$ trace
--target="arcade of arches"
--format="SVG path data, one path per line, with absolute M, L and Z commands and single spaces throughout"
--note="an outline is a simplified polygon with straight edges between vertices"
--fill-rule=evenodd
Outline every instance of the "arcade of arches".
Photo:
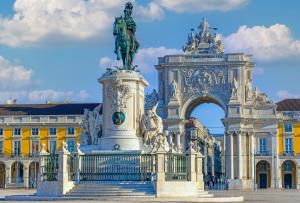
M 0 162 L 0 188 L 18 187 L 35 188 L 36 186 L 38 176 L 39 168 L 39 163 L 35 161 L 16 161 L 12 162 L 6 161 L 2 161 L 4 162 Z
M 297 176 L 296 165 L 294 161 L 290 160 L 285 160 L 280 166 L 280 170 L 278 175 L 280 176 L 278 183 L 281 188 L 290 189 L 296 189 L 297 187 Z M 256 180 L 257 188 L 262 189 L 266 189 L 271 187 L 271 180 L 274 179 L 274 178 L 271 171 L 273 170 L 270 163 L 265 160 L 261 160 L 256 163 Z

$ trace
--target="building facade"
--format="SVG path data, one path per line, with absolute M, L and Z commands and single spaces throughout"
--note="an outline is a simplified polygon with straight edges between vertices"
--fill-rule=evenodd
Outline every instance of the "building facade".
M 224 163 L 223 148 L 221 142 L 216 139 L 202 123 L 195 118 L 190 118 L 186 124 L 186 135 L 189 141 L 196 141 L 197 145 L 201 152 L 204 156 L 202 165 L 203 177 L 206 184 L 208 184 L 211 182 L 217 182 L 218 179 L 222 179 L 225 174 L 224 169 Z
M 300 187 L 300 99 L 287 99 L 277 103 L 278 131 L 277 135 L 256 137 L 256 154 L 255 156 L 256 160 L 256 182 L 258 188 L 274 188 L 299 189 Z
M 78 136 L 82 134 L 82 123 L 85 109 L 93 110 L 93 109 L 100 104 L 94 103 L 88 103 L 84 104 L 18 104 L 0 105 L 0 188 L 19 187 L 36 187 L 36 181 L 38 173 L 38 154 L 43 144 L 48 152 L 53 153 L 53 154 L 62 147 L 62 142 L 65 141 L 68 145 L 69 151 L 73 151 L 76 143 L 80 141 Z

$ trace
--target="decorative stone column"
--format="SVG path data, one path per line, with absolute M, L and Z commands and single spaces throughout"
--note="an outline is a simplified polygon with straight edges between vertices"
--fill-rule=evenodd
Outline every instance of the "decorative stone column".
M 190 177 L 189 176 L 189 181 L 194 182 L 198 181 L 197 180 L 196 162 L 196 160 L 197 153 L 194 149 L 193 146 L 193 142 L 190 142 L 189 145 L 189 147 L 187 151 L 186 152 L 188 159 L 187 157 L 187 161 L 188 173 Z
M 8 166 L 6 166 L 5 171 L 5 177 L 6 175 L 5 180 L 6 178 L 5 183 L 5 187 L 7 187 L 11 182 L 11 164 Z
M 226 175 L 228 179 L 234 179 L 234 168 L 233 151 L 233 136 L 231 132 L 227 132 L 229 133 L 226 133 L 226 140 L 225 151 L 226 151 L 225 155 L 226 155 L 225 159 L 226 169 L 225 167 L 226 173 Z
M 243 176 L 242 172 L 243 174 L 243 169 L 242 154 L 242 132 L 237 132 L 237 151 L 238 165 L 238 169 L 237 171 L 238 175 L 238 179 L 242 179 Z
M 270 133 L 271 140 L 272 146 L 271 151 L 272 149 L 272 153 L 271 168 L 271 188 L 279 188 L 279 174 L 277 173 L 281 172 L 278 167 L 278 140 L 277 133 Z
M 199 152 L 196 155 L 196 176 L 199 191 L 200 190 L 204 190 L 203 172 L 202 169 L 202 160 L 204 156 Z
M 75 179 L 76 183 L 79 183 L 80 181 L 81 164 L 81 160 L 80 156 L 84 154 L 80 149 L 80 143 L 77 143 L 76 146 L 74 153 L 74 160 L 76 164 L 75 165 Z
M 140 121 L 141 117 L 144 113 L 144 89 L 148 84 L 141 74 L 135 71 L 123 70 L 117 70 L 113 71 L 109 71 L 102 76 L 98 81 L 103 85 L 103 134 L 100 140 L 100 150 L 141 150 L 139 137 Z
M 166 180 L 165 175 L 165 155 L 166 153 L 164 149 L 160 148 L 156 151 L 156 165 L 157 163 L 156 172 L 156 180 L 154 184 L 155 189 L 157 198 L 158 197 L 161 196 L 160 192 L 164 190 Z
M 23 174 L 23 186 L 24 188 L 28 188 L 29 186 L 29 166 L 27 162 L 25 165 L 24 163 Z
M 298 167 L 296 168 L 297 172 L 296 174 L 297 174 L 296 180 L 297 178 L 296 182 L 297 180 L 297 187 L 296 185 L 297 189 L 300 189 L 300 167 Z
M 70 153 L 67 149 L 67 145 L 63 140 L 62 149 L 59 153 L 58 171 L 58 175 L 57 182 L 58 180 L 59 193 L 62 195 L 66 194 L 66 193 L 68 190 L 69 183 L 68 166 L 68 157 L 70 154 Z
M 44 169 L 45 163 L 45 157 L 43 157 L 48 155 L 50 154 L 46 151 L 45 147 L 45 143 L 42 143 L 41 146 L 41 150 L 39 154 L 39 169 L 38 178 L 38 182 L 42 182 L 43 180 Z M 37 185 L 39 185 L 38 183 Z

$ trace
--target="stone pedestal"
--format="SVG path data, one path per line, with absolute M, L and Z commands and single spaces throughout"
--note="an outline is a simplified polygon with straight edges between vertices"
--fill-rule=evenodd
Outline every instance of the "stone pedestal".
M 110 71 L 106 73 L 98 80 L 103 86 L 103 134 L 100 140 L 100 150 L 141 150 L 139 138 L 139 129 L 140 119 L 144 112 L 144 89 L 148 84 L 141 74 L 135 71 L 122 70 Z

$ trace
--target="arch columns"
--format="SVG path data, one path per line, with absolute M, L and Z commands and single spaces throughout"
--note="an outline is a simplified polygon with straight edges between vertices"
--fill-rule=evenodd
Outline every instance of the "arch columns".
M 29 163 L 23 163 L 23 186 L 24 188 L 28 188 L 29 186 Z
M 300 189 L 300 166 L 296 166 L 296 180 L 297 182 L 296 185 L 297 183 L 296 188 L 299 189 Z
M 5 187 L 7 187 L 11 182 L 11 165 L 7 166 L 6 165 L 5 172 L 5 177 L 6 175 L 5 182 Z
M 233 148 L 233 134 L 229 132 L 227 132 L 225 138 L 225 155 L 226 153 L 225 162 L 225 167 L 226 175 L 228 179 L 234 179 L 234 171 Z

